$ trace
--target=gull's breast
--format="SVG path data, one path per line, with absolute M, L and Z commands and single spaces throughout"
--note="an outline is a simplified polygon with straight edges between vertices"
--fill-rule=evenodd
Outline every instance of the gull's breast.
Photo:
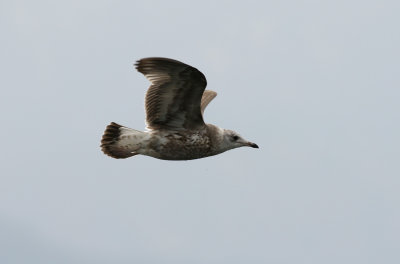
M 205 157 L 212 155 L 211 141 L 208 135 L 202 131 L 184 131 L 180 132 L 169 133 L 163 135 L 161 134 L 156 136 L 157 139 L 152 142 L 149 146 L 156 155 L 151 156 L 161 159 L 170 160 L 188 160 L 200 158 Z

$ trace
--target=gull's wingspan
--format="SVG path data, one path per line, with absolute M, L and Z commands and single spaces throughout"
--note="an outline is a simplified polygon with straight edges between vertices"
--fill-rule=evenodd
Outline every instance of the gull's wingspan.
M 184 129 L 197 129 L 205 125 L 200 108 L 203 93 L 207 84 L 205 76 L 195 68 L 181 62 L 175 60 L 164 58 L 146 58 L 138 61 L 135 65 L 137 70 L 143 74 L 152 83 L 147 92 L 145 100 L 147 128 L 152 129 L 173 129 L 177 130 Z

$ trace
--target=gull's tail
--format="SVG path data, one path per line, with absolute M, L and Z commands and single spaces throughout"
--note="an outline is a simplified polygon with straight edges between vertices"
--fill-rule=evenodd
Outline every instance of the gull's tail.
M 109 156 L 117 159 L 121 159 L 130 157 L 139 154 L 137 151 L 141 148 L 141 141 L 143 137 L 146 133 L 125 127 L 113 122 L 107 126 L 102 138 L 101 143 L 101 148 L 104 153 Z

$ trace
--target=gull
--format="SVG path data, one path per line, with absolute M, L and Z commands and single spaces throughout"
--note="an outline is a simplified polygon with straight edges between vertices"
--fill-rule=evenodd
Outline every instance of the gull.
M 106 128 L 101 141 L 101 149 L 106 155 L 118 159 L 128 158 L 140 154 L 164 160 L 191 160 L 216 155 L 229 150 L 245 146 L 258 148 L 257 144 L 247 141 L 237 133 L 231 130 L 220 128 L 214 125 L 205 123 L 203 117 L 204 110 L 211 101 L 216 97 L 217 93 L 210 90 L 205 90 L 207 83 L 205 76 L 196 68 L 178 61 L 166 58 L 154 57 L 138 60 L 135 65 L 136 69 L 146 77 L 151 83 L 145 97 L 146 123 L 147 131 L 138 131 L 112 122 Z

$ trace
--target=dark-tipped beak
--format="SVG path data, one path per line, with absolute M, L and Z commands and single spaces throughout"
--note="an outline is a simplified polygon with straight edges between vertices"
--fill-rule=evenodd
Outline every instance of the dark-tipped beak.
M 257 144 L 250 142 L 248 144 L 249 147 L 255 148 L 259 148 Z

